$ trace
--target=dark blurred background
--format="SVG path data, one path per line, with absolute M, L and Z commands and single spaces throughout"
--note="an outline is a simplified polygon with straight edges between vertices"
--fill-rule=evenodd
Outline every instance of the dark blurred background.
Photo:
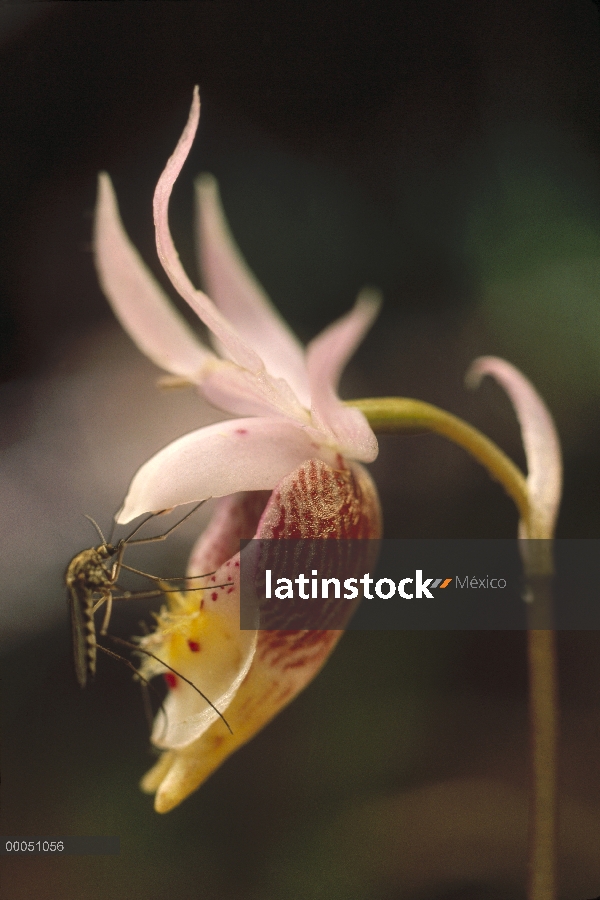
M 490 383 L 471 396 L 463 387 L 464 371 L 477 354 L 502 354 L 535 382 L 555 415 L 565 452 L 565 495 L 558 531 L 564 537 L 600 537 L 600 119 L 600 22 L 595 3 L 479 0 L 323 3 L 107 2 L 0 5 L 0 453 L 3 716 L 1 833 L 8 835 L 119 834 L 121 857 L 9 860 L 3 867 L 2 900 L 65 898 L 372 898 L 421 897 L 456 900 L 524 898 L 527 761 L 525 640 L 522 634 L 348 634 L 317 681 L 263 733 L 226 763 L 202 789 L 167 817 L 158 817 L 136 783 L 152 762 L 141 701 L 126 669 L 101 658 L 97 682 L 82 696 L 72 676 L 62 573 L 72 555 L 96 539 L 82 513 L 92 514 L 106 530 L 135 470 L 154 450 L 216 415 L 191 392 L 160 393 L 155 370 L 120 331 L 96 282 L 90 243 L 96 174 L 104 168 L 113 176 L 126 228 L 149 265 L 165 285 L 154 251 L 151 206 L 154 185 L 184 126 L 194 84 L 201 84 L 202 116 L 198 138 L 173 195 L 171 221 L 177 247 L 194 278 L 191 185 L 203 169 L 215 173 L 234 235 L 253 269 L 303 341 L 348 309 L 365 283 L 383 290 L 383 313 L 344 376 L 344 397 L 399 394 L 436 403 L 478 425 L 524 466 L 518 431 L 508 400 Z M 516 533 L 516 513 L 497 485 L 461 451 L 432 436 L 383 439 L 373 471 L 381 491 L 387 537 L 506 537 Z M 563 716 L 561 896 L 575 900 L 600 893 L 600 662 L 596 633 L 559 636 Z M 194 523 L 136 563 L 160 573 L 180 571 L 199 524 Z M 142 610 L 119 611 L 112 624 L 125 636 L 135 631 Z

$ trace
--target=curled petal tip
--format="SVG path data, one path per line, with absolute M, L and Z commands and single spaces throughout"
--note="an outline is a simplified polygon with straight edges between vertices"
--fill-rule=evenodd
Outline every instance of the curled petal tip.
M 469 387 L 477 387 L 486 374 L 495 378 L 508 394 L 519 422 L 526 457 L 528 474 L 527 481 L 530 509 L 530 518 L 526 536 L 530 538 L 552 538 L 562 492 L 562 458 L 558 434 L 551 415 L 544 402 L 530 381 L 515 367 L 503 359 L 489 356 L 476 359 L 466 374 L 466 382 Z
M 212 302 L 203 292 L 196 289 L 184 269 L 174 244 L 169 226 L 168 216 L 169 202 L 173 187 L 189 154 L 199 122 L 200 106 L 198 89 L 195 88 L 189 115 L 182 134 L 158 181 L 155 191 L 153 205 L 157 252 L 162 265 L 173 286 L 192 308 L 220 342 L 235 362 L 253 372 L 260 372 L 263 367 L 262 361 L 256 352 L 242 340 L 235 328 L 217 309 Z
M 483 357 L 475 359 L 465 374 L 465 386 L 469 389 L 473 390 L 477 389 L 480 385 L 485 373 L 480 363 L 486 358 Z
M 383 299 L 381 291 L 376 288 L 369 286 L 364 286 L 358 294 L 355 304 L 355 308 L 359 308 L 364 311 L 365 316 L 369 316 L 366 328 L 370 327 L 379 313 L 382 305 Z
M 219 197 L 219 191 L 217 179 L 210 172 L 203 172 L 196 178 L 195 183 L 196 189 L 200 195 L 215 198 Z
M 199 88 L 197 84 L 193 90 L 192 102 L 185 127 L 174 151 L 167 163 L 163 175 L 166 175 L 165 181 L 171 180 L 174 181 L 178 176 L 188 155 L 196 134 L 199 122 L 200 114 L 200 103 Z

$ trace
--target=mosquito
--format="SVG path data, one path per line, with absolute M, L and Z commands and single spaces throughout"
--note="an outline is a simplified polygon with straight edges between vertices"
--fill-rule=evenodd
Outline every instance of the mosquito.
M 127 565 L 123 561 L 123 555 L 127 546 L 162 541 L 192 515 L 206 501 L 201 501 L 164 533 L 146 538 L 133 538 L 151 518 L 162 513 L 151 513 L 126 537 L 113 544 L 105 539 L 100 527 L 91 517 L 87 516 L 96 529 L 102 541 L 100 545 L 82 551 L 71 560 L 65 574 L 71 617 L 75 672 L 79 685 L 85 688 L 88 677 L 95 677 L 97 650 L 125 663 L 147 687 L 152 687 L 128 660 L 98 643 L 96 631 L 95 612 L 106 602 L 106 611 L 100 634 L 127 648 L 154 658 L 189 684 L 221 718 L 231 733 L 231 728 L 225 718 L 209 698 L 194 684 L 152 653 L 139 646 L 107 634 L 113 600 L 148 599 L 170 593 L 164 583 L 207 577 L 215 573 L 184 578 L 163 579 Z M 115 595 L 114 590 L 122 590 L 117 581 L 122 568 L 160 583 L 160 587 L 152 590 L 128 591 Z M 229 583 L 210 587 L 227 587 Z M 188 588 L 188 590 L 202 590 L 202 588 Z
M 87 516 L 98 532 L 103 543 L 78 553 L 69 563 L 65 575 L 71 618 L 75 673 L 80 687 L 85 688 L 88 677 L 95 677 L 97 649 L 102 649 L 97 642 L 95 613 L 105 603 L 106 610 L 100 634 L 106 634 L 111 614 L 113 600 L 136 599 L 148 599 L 170 593 L 163 583 L 182 579 L 161 579 L 127 565 L 123 562 L 123 555 L 127 546 L 150 543 L 164 540 L 202 505 L 203 501 L 162 534 L 146 538 L 133 538 L 151 518 L 161 513 L 151 513 L 126 537 L 113 544 L 105 540 L 102 531 L 94 520 Z M 162 585 L 151 590 L 114 592 L 121 589 L 117 582 L 122 569 L 144 576 Z

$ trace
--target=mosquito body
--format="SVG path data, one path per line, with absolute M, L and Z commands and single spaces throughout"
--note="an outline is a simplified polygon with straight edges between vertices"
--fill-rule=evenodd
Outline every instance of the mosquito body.
M 81 688 L 86 687 L 87 679 L 95 675 L 98 644 L 95 619 L 95 612 L 106 603 L 106 612 L 100 634 L 105 634 L 109 623 L 113 600 L 130 599 L 148 599 L 160 596 L 166 592 L 163 586 L 143 591 L 122 591 L 117 582 L 122 568 L 153 580 L 157 585 L 167 581 L 123 564 L 123 555 L 127 546 L 162 541 L 176 528 L 192 515 L 201 504 L 198 505 L 161 535 L 133 540 L 134 535 L 156 514 L 149 515 L 126 537 L 113 544 L 106 541 L 98 525 L 91 519 L 102 540 L 100 545 L 81 551 L 70 562 L 65 575 L 71 618 L 75 673 Z
M 65 577 L 70 607 L 75 671 L 78 682 L 82 688 L 86 686 L 87 678 L 95 676 L 97 650 L 96 631 L 94 613 L 99 603 L 106 602 L 109 611 L 118 573 L 119 563 L 122 548 L 104 543 L 96 547 L 85 550 L 76 555 L 68 566 Z M 107 563 L 116 556 L 118 560 L 108 569 Z

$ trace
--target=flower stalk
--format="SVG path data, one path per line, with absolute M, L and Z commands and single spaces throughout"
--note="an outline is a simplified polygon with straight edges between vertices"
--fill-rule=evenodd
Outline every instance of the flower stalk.
M 477 361 L 470 375 L 494 374 L 507 390 L 515 407 L 521 426 L 528 464 L 528 477 L 488 438 L 471 425 L 433 405 L 414 399 L 389 397 L 354 400 L 347 403 L 360 410 L 376 433 L 390 433 L 430 431 L 442 435 L 462 447 L 487 469 L 492 478 L 500 482 L 517 507 L 521 518 L 520 531 L 528 608 L 528 631 L 527 636 L 531 774 L 531 790 L 529 836 L 528 900 L 556 900 L 558 688 L 555 634 L 552 621 L 551 579 L 553 568 L 551 540 L 560 496 L 561 472 L 560 450 L 552 421 L 542 401 L 527 380 L 506 363 L 489 358 Z M 545 479 L 539 470 L 548 467 Z
M 528 648 L 529 700 L 532 788 L 530 804 L 529 869 L 528 900 L 553 900 L 556 896 L 557 802 L 558 695 L 555 631 L 548 629 L 529 629 L 527 634 Z
M 488 438 L 477 429 L 455 416 L 431 404 L 410 398 L 394 397 L 384 397 L 348 401 L 348 405 L 355 407 L 363 413 L 376 433 L 391 433 L 429 431 L 442 435 L 463 448 L 487 469 L 493 479 L 499 481 L 515 503 L 523 520 L 527 521 L 529 514 L 529 505 L 526 479 L 517 466 Z

